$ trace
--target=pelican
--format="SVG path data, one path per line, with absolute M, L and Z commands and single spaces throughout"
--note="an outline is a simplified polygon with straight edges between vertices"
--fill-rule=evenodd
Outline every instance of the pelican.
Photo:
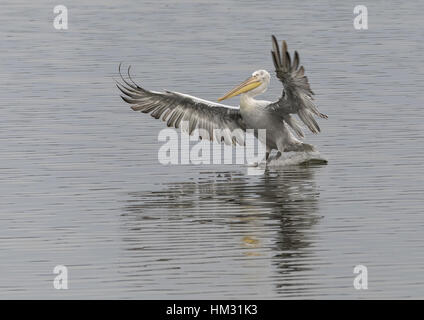
M 304 73 L 304 67 L 299 65 L 299 55 L 296 50 L 292 61 L 285 41 L 282 42 L 281 52 L 276 38 L 272 35 L 272 48 L 271 53 L 276 75 L 283 85 L 282 96 L 275 102 L 254 99 L 255 97 L 265 92 L 270 84 L 270 74 L 265 70 L 257 70 L 246 80 L 217 100 L 222 101 L 240 95 L 240 103 L 238 108 L 205 100 L 189 95 L 171 91 L 158 92 L 145 89 L 137 85 L 132 78 L 128 67 L 128 79 L 124 78 L 121 72 L 121 65 L 118 67 L 122 82 L 117 82 L 117 86 L 122 93 L 121 98 L 131 105 L 132 110 L 150 113 L 152 117 L 165 121 L 168 127 L 178 128 L 183 121 L 188 122 L 188 132 L 190 136 L 195 129 L 202 129 L 209 133 L 208 138 L 212 140 L 217 140 L 212 130 L 217 129 L 232 131 L 238 129 L 245 131 L 249 129 L 266 129 L 266 138 L 260 140 L 266 147 L 266 157 L 267 161 L 272 150 L 277 150 L 277 158 L 284 152 L 308 152 L 315 151 L 314 147 L 298 139 L 305 138 L 302 128 L 292 115 L 297 114 L 300 119 L 314 135 L 320 132 L 320 128 L 314 116 L 326 119 L 327 115 L 320 113 L 313 101 L 314 94 Z M 236 138 L 228 139 L 221 137 L 220 142 L 241 143 Z M 297 139 L 292 132 L 296 133 Z

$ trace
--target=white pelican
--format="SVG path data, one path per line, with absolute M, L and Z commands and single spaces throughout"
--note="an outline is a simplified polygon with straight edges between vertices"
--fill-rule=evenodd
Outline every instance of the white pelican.
M 313 101 L 313 92 L 305 75 L 303 66 L 299 66 L 299 56 L 296 50 L 292 61 L 287 49 L 287 44 L 283 40 L 281 55 L 276 38 L 272 35 L 272 48 L 271 52 L 277 78 L 282 82 L 284 88 L 281 98 L 275 102 L 254 99 L 254 97 L 265 92 L 270 82 L 270 74 L 265 70 L 260 70 L 253 72 L 252 76 L 217 100 L 219 101 L 240 95 L 240 103 L 238 108 L 205 100 L 185 94 L 169 91 L 161 92 L 149 91 L 139 86 L 132 80 L 128 69 L 128 76 L 131 83 L 124 79 L 119 68 L 119 73 L 124 84 L 117 82 L 117 86 L 123 94 L 122 99 L 131 105 L 132 110 L 151 114 L 152 117 L 166 121 L 168 126 L 178 128 L 182 121 L 187 121 L 189 125 L 188 131 L 191 135 L 194 129 L 205 129 L 209 133 L 208 138 L 214 139 L 213 129 L 223 129 L 227 130 L 266 129 L 266 141 L 260 141 L 266 145 L 266 161 L 274 148 L 279 151 L 277 158 L 282 152 L 297 151 L 314 151 L 314 147 L 299 140 L 293 135 L 288 127 L 292 129 L 300 139 L 304 137 L 302 129 L 292 114 L 296 114 L 313 133 L 319 133 L 320 129 L 314 117 L 328 118 L 327 116 L 319 112 Z M 232 137 L 229 141 L 233 143 L 241 143 Z M 219 139 L 228 143 L 228 139 Z

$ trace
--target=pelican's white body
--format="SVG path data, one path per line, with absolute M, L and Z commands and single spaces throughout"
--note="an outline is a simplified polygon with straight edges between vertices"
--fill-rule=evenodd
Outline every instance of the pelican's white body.
M 245 123 L 248 129 L 266 129 L 266 141 L 260 141 L 267 146 L 267 152 L 269 152 L 273 149 L 277 149 L 281 152 L 293 150 L 297 149 L 302 143 L 297 139 L 294 136 L 287 127 L 282 118 L 267 108 L 267 106 L 272 102 L 263 100 L 256 100 L 254 97 L 265 92 L 270 82 L 270 76 L 268 72 L 264 70 L 255 71 L 252 76 L 257 78 L 262 82 L 260 86 L 250 91 L 240 94 L 240 112 Z

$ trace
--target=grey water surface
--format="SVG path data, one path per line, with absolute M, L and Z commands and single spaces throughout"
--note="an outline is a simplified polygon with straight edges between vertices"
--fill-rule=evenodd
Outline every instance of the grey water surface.
M 354 3 L 335 1 L 208 1 L 204 0 L 160 1 L 17 1 L 2 1 L 0 13 L 0 298 L 46 299 L 103 298 L 141 299 L 240 298 L 271 299 L 294 298 L 424 298 L 424 133 L 423 84 L 424 64 L 423 1 L 364 1 L 368 9 L 368 30 L 353 29 Z M 329 161 L 327 165 L 271 167 L 261 175 L 248 175 L 244 165 L 160 165 L 158 135 L 165 123 L 132 111 L 120 98 L 114 83 L 119 62 L 132 65 L 133 79 L 152 90 L 176 90 L 214 101 L 257 69 L 272 70 L 270 34 L 287 41 L 290 50 L 298 50 L 321 111 L 329 115 L 329 120 L 320 120 L 321 134 L 305 136 Z M 68 9 L 68 30 L 55 30 L 53 7 L 64 3 Z M 55 265 L 68 267 L 69 290 L 56 290 L 53 286 Z M 368 267 L 368 290 L 356 290 L 353 285 L 355 265 Z M 275 100 L 281 95 L 281 85 L 274 77 L 264 99 Z M 227 103 L 238 105 L 236 97 Z

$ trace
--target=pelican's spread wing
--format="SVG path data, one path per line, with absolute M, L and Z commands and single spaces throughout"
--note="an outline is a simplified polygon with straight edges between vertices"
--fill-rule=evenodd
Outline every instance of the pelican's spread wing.
M 197 98 L 192 96 L 176 92 L 167 91 L 161 92 L 149 91 L 139 86 L 133 82 L 129 73 L 128 76 L 131 83 L 124 79 L 119 69 L 119 71 L 123 84 L 117 81 L 117 86 L 123 94 L 121 96 L 123 100 L 131 105 L 132 110 L 146 113 L 150 113 L 152 117 L 166 121 L 168 127 L 172 127 L 179 128 L 184 120 L 189 124 L 186 130 L 191 135 L 195 129 L 202 129 L 205 131 L 199 130 L 199 137 L 220 142 L 224 141 L 226 144 L 237 143 L 243 145 L 244 141 L 241 130 L 245 131 L 245 126 L 240 114 L 240 110 L 232 107 Z
M 281 55 L 276 38 L 272 35 L 272 42 L 273 48 L 271 52 L 277 77 L 283 83 L 284 89 L 283 94 L 280 100 L 270 105 L 270 107 L 285 115 L 286 122 L 295 130 L 298 135 L 303 136 L 300 128 L 290 114 L 297 113 L 299 117 L 312 132 L 317 133 L 321 131 L 313 115 L 323 118 L 327 118 L 327 116 L 319 112 L 316 106 L 313 102 L 313 92 L 310 87 L 308 79 L 304 74 L 304 70 L 303 66 L 299 66 L 299 56 L 296 50 L 294 54 L 293 63 L 287 49 L 287 45 L 285 41 L 282 42 L 282 50 Z

